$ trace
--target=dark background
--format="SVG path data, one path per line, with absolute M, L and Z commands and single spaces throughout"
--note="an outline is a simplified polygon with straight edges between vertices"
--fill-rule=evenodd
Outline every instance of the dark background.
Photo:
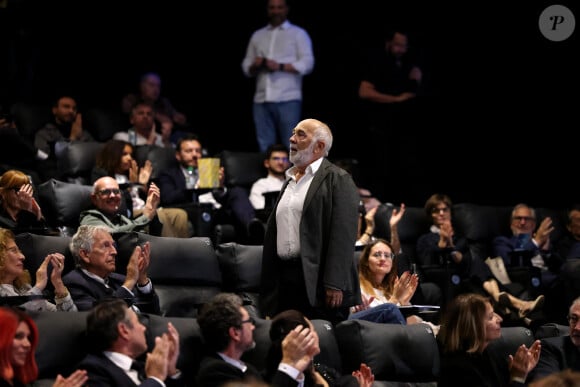
M 538 30 L 538 16 L 551 2 L 542 1 L 445 3 L 438 1 L 296 1 L 292 3 L 288 20 L 305 28 L 312 38 L 316 61 L 313 73 L 304 78 L 304 115 L 328 122 L 336 138 L 330 157 L 363 159 L 367 150 L 365 118 L 357 98 L 358 72 L 367 49 L 383 45 L 383 32 L 397 25 L 409 31 L 411 51 L 420 61 L 424 74 L 423 95 L 414 127 L 404 134 L 405 143 L 385 144 L 385 151 L 398 147 L 397 163 L 389 166 L 394 176 L 384 183 L 388 194 L 380 199 L 419 207 L 435 191 L 448 193 L 454 201 L 510 206 L 522 201 L 537 207 L 565 207 L 578 200 L 578 42 L 578 28 L 566 42 L 549 42 Z M 257 150 L 251 114 L 254 80 L 244 78 L 240 67 L 251 32 L 267 23 L 264 0 L 180 1 L 61 1 L 4 0 L 5 7 L 0 9 L 0 104 L 7 105 L 22 100 L 49 103 L 61 91 L 77 95 L 80 109 L 97 106 L 118 110 L 122 96 L 135 88 L 140 73 L 158 70 L 163 80 L 162 92 L 187 116 L 208 150 Z M 371 176 L 379 166 L 361 164 L 362 176 Z M 578 17 L 578 5 L 561 0 Z

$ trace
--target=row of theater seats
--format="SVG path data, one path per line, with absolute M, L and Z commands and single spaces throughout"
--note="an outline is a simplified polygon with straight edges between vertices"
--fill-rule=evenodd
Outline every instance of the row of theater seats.
M 326 320 L 312 320 L 320 340 L 321 353 L 314 360 L 349 375 L 354 370 L 363 362 L 371 367 L 376 378 L 375 387 L 400 386 L 424 386 L 435 387 L 440 365 L 436 340 L 426 324 L 401 325 L 382 324 L 359 320 L 348 320 L 333 326 Z M 36 355 L 40 373 L 38 387 L 51 386 L 55 376 L 59 373 L 68 375 L 87 352 L 84 335 L 86 312 L 67 313 L 63 312 L 37 312 L 31 313 L 39 328 L 40 340 Z M 178 362 L 188 386 L 195 387 L 194 379 L 203 355 L 202 339 L 196 319 L 191 317 L 168 317 L 152 315 L 142 315 L 141 320 L 147 327 L 148 348 L 153 349 L 154 337 L 166 331 L 168 321 L 172 322 L 180 334 L 181 355 Z M 542 336 L 534 336 L 529 329 L 522 327 L 502 327 L 502 337 L 489 345 L 493 357 L 506 361 L 509 354 L 513 354 L 522 343 L 529 347 L 535 339 L 550 335 L 563 334 L 568 331 L 565 326 L 546 326 Z M 271 320 L 256 318 L 256 328 L 254 332 L 256 347 L 245 354 L 242 359 L 260 369 L 265 366 L 270 340 L 268 335 Z
M 214 246 L 209 238 L 198 237 L 186 239 L 157 237 L 142 233 L 131 232 L 113 235 L 118 245 L 117 270 L 122 273 L 134 247 L 147 241 L 151 242 L 151 264 L 149 273 L 160 299 L 162 315 L 143 315 L 143 321 L 148 327 L 148 342 L 151 349 L 154 336 L 164 331 L 167 321 L 172 321 L 180 332 L 182 349 L 179 366 L 184 372 L 189 386 L 194 386 L 193 382 L 202 354 L 202 341 L 196 319 L 199 307 L 214 295 L 223 291 L 234 292 L 244 297 L 250 314 L 257 320 L 255 334 L 256 348 L 245 355 L 244 360 L 260 367 L 264 366 L 269 344 L 268 332 L 270 323 L 260 312 L 258 305 L 262 247 L 228 243 Z M 439 360 L 436 341 L 428 326 L 423 324 L 403 326 L 350 320 L 339 323 L 334 327 L 325 320 L 315 320 L 314 324 L 320 337 L 321 353 L 316 360 L 348 374 L 364 362 L 372 367 L 377 379 L 376 386 L 392 386 L 398 383 L 418 383 L 418 385 L 435 386 L 439 368 Z M 68 374 L 87 351 L 83 341 L 86 313 L 42 312 L 32 314 L 38 324 L 41 338 L 37 354 L 42 381 L 39 385 L 50 385 L 49 381 L 58 373 Z M 34 272 L 48 252 L 56 251 L 65 254 L 65 272 L 70 270 L 75 266 L 68 245 L 70 237 L 18 234 L 16 241 L 26 257 L 25 264 L 27 269 Z M 503 327 L 503 338 L 493 343 L 494 354 L 504 359 L 522 344 L 530 345 L 534 339 L 533 332 L 524 327 Z M 551 334 L 562 334 L 568 331 L 560 326 Z
M 470 203 L 459 203 L 452 206 L 452 222 L 455 234 L 466 238 L 471 253 L 474 258 L 484 260 L 488 257 L 493 256 L 492 247 L 493 238 L 500 235 L 510 236 L 512 232 L 510 228 L 512 207 L 482 205 Z M 406 207 L 405 213 L 398 225 L 398 231 L 402 249 L 409 258 L 409 263 L 415 263 L 420 266 L 420 263 L 416 256 L 416 244 L 419 237 L 430 231 L 431 219 L 422 207 Z M 508 286 L 514 294 L 524 297 L 535 297 L 540 290 L 541 284 L 539 269 L 528 266 L 522 267 L 508 267 L 507 271 L 512 281 Z M 422 268 L 423 281 L 437 282 L 444 293 L 445 300 L 449 300 L 459 289 L 462 284 L 452 282 L 453 272 L 442 272 L 440 267 L 423 266 Z M 566 228 L 567 220 L 567 213 L 565 209 L 553 208 L 535 208 L 538 226 L 545 217 L 552 217 L 554 230 L 550 237 L 553 245 L 568 232 Z M 390 204 L 383 204 L 378 209 L 375 215 L 375 236 L 390 240 L 390 231 L 389 220 L 394 207 Z M 557 320 L 559 316 L 548 316 Z M 574 296 L 568 293 L 569 298 Z

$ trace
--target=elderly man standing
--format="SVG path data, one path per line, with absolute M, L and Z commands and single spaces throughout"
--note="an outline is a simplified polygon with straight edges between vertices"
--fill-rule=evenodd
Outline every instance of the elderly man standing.
M 70 249 L 75 258 L 77 268 L 66 274 L 63 279 L 79 311 L 89 310 L 100 300 L 111 297 L 121 298 L 141 312 L 160 314 L 159 299 L 147 274 L 150 261 L 150 243 L 146 242 L 143 246 L 136 246 L 128 262 L 125 276 L 115 272 L 117 252 L 113 238 L 106 227 L 100 226 L 81 225 L 71 240 Z
M 325 158 L 332 146 L 333 138 L 330 128 L 324 123 L 315 119 L 305 119 L 297 124 L 290 139 L 290 160 L 294 165 L 286 172 L 287 180 L 281 191 L 280 198 L 268 221 L 264 242 L 261 285 L 261 309 L 267 317 L 288 309 L 298 309 L 310 319 L 320 318 L 336 323 L 347 318 L 349 307 L 362 303 L 357 272 L 353 258 L 357 232 L 359 194 L 350 174 L 332 163 Z

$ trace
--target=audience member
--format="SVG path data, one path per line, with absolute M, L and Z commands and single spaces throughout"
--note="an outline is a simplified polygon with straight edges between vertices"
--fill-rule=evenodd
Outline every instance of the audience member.
M 113 177 L 105 176 L 97 180 L 93 185 L 93 191 L 91 195 L 91 200 L 94 208 L 83 211 L 80 215 L 80 225 L 101 225 L 107 227 L 111 232 L 144 231 L 157 235 L 157 231 L 153 229 L 154 223 L 161 227 L 161 235 L 173 237 L 189 237 L 190 233 L 187 221 L 187 213 L 181 209 L 171 209 L 169 215 L 162 209 L 158 209 L 160 197 L 160 189 L 153 183 L 149 184 L 147 199 L 139 216 L 133 219 L 128 218 L 119 211 L 121 203 L 121 191 L 117 182 Z
M 552 250 L 550 235 L 554 229 L 553 220 L 549 217 L 545 217 L 536 230 L 536 213 L 534 209 L 525 204 L 521 203 L 513 207 L 510 220 L 511 236 L 496 236 L 493 240 L 493 256 L 500 256 L 504 261 L 506 267 L 515 266 L 525 266 L 529 264 L 540 271 L 541 282 L 536 289 L 547 296 L 548 315 L 564 315 L 567 307 L 566 301 L 561 296 L 564 288 L 559 276 L 560 270 L 564 260 Z M 521 260 L 520 265 L 515 261 Z
M 452 272 L 456 272 L 459 278 L 467 282 L 468 291 L 479 291 L 483 290 L 492 297 L 495 302 L 502 307 L 510 309 L 500 309 L 502 314 L 511 315 L 511 308 L 516 308 L 519 319 L 527 318 L 530 313 L 542 307 L 544 302 L 544 296 L 540 295 L 533 301 L 525 301 L 509 293 L 507 288 L 496 280 L 489 268 L 482 260 L 472 258 L 466 239 L 462 236 L 456 235 L 452 223 L 452 202 L 448 195 L 440 194 L 433 194 L 426 202 L 424 207 L 427 215 L 433 223 L 429 232 L 420 236 L 417 241 L 417 258 L 421 267 L 429 265 L 437 265 L 443 267 L 449 267 Z M 452 298 L 453 294 L 447 292 L 448 297 Z
M 151 387 L 156 386 L 182 386 L 181 373 L 176 367 L 180 352 L 179 333 L 170 321 L 167 325 L 167 332 L 155 338 L 155 346 L 151 352 L 146 354 L 146 360 L 144 364 L 139 358 L 147 352 L 146 328 L 140 321 L 138 315 L 120 299 L 112 299 L 103 301 L 95 306 L 87 316 L 87 337 L 92 347 L 92 351 L 81 362 L 79 367 L 87 371 L 88 379 L 88 385 L 98 387 L 116 386 L 120 387 L 143 386 Z
M 397 275 L 397 265 L 391 244 L 384 239 L 376 239 L 366 245 L 360 256 L 358 268 L 362 300 L 362 304 L 352 307 L 349 319 L 358 319 L 382 323 L 413 324 L 425 321 L 417 315 L 409 315 L 406 319 L 398 308 L 398 306 L 411 306 L 411 299 L 414 295 L 419 285 L 419 278 L 417 274 L 406 271 L 401 276 Z M 438 327 L 428 323 L 434 330 L 434 334 L 438 332 Z
M 314 65 L 314 56 L 310 37 L 304 29 L 290 23 L 287 19 L 289 9 L 288 0 L 267 0 L 268 25 L 257 30 L 252 34 L 247 47 L 246 53 L 241 65 L 244 74 L 248 77 L 256 77 L 256 83 L 253 101 L 253 115 L 259 151 L 266 153 L 268 146 L 280 142 L 284 143 L 292 134 L 292 130 L 301 118 L 302 110 L 302 85 L 303 77 L 312 72 Z
M 69 142 L 76 141 L 80 141 L 85 142 L 94 140 L 90 133 L 82 128 L 82 116 L 77 110 L 77 102 L 73 97 L 65 95 L 57 98 L 52 108 L 53 120 L 47 123 L 36 132 L 34 142 L 34 146 L 45 153 L 50 157 L 42 164 L 43 179 L 58 178 L 60 174 L 57 168 L 57 158 L 60 153 L 63 152 Z
M 534 209 L 524 204 L 517 204 L 512 210 L 510 227 L 512 232 L 512 236 L 496 236 L 493 241 L 493 245 L 494 255 L 502 257 L 507 267 L 512 265 L 512 259 L 518 259 L 518 256 L 524 254 L 522 251 L 530 252 L 531 258 L 531 264 L 535 267 L 542 269 L 542 280 L 545 287 L 555 283 L 562 261 L 556 254 L 552 254 L 552 248 L 550 239 L 550 235 L 554 228 L 551 217 L 544 218 L 536 230 L 536 214 Z
M 572 260 L 580 258 L 580 204 L 575 204 L 567 211 L 567 221 L 566 228 L 568 232 L 560 238 L 554 248 L 559 257 L 568 260 Z
M 160 314 L 159 299 L 147 274 L 150 261 L 150 243 L 146 242 L 143 246 L 136 246 L 128 262 L 125 275 L 115 273 L 117 253 L 114 240 L 106 227 L 98 226 L 81 225 L 73 236 L 70 243 L 70 249 L 74 256 L 77 267 L 63 278 L 78 309 L 82 311 L 91 309 L 97 301 L 110 296 L 120 298 L 132 304 L 141 312 Z
M 567 317 L 569 325 L 569 335 L 561 335 L 553 337 L 548 337 L 541 340 L 541 352 L 538 364 L 529 377 L 528 381 L 534 381 L 554 373 L 568 369 L 575 371 L 580 371 L 580 298 L 576 298 L 569 307 L 569 311 Z
M 139 84 L 139 89 L 137 93 L 131 93 L 125 96 L 122 101 L 122 111 L 126 114 L 130 114 L 132 109 L 138 102 L 143 101 L 153 106 L 154 112 L 154 118 L 163 127 L 162 131 L 177 132 L 181 129 L 187 127 L 187 118 L 185 114 L 176 110 L 168 98 L 161 95 L 161 78 L 159 74 L 154 72 L 147 72 L 141 76 Z
M 15 237 L 11 230 L 0 228 L 0 297 L 25 296 L 40 296 L 36 299 L 31 299 L 18 305 L 28 311 L 76 311 L 77 309 L 61 277 L 64 267 L 64 256 L 59 253 L 48 254 L 36 272 L 36 282 L 32 287 L 31 280 L 28 270 L 24 269 L 24 263 L 25 257 L 15 242 Z M 54 288 L 54 303 L 50 302 L 42 296 L 49 279 L 48 268 L 50 262 L 51 267 L 50 280 Z
M 394 267 L 394 274 L 401 275 L 408 270 L 414 274 L 419 274 L 419 270 L 417 269 L 416 265 L 411 264 L 409 255 L 404 252 L 399 239 L 398 224 L 405 212 L 405 204 L 403 202 L 398 209 L 393 207 L 389 220 L 390 240 L 391 251 L 393 252 L 397 263 Z M 420 274 L 419 277 L 419 285 L 411 299 L 411 303 L 422 305 L 441 305 L 442 297 L 440 286 L 432 282 L 422 282 Z M 375 225 L 375 217 L 378 207 L 373 207 L 364 215 L 365 231 L 360 236 L 357 242 L 357 246 L 366 246 L 373 243 L 378 239 L 374 237 Z M 359 279 L 361 271 L 359 267 Z
M 7 170 L 0 178 L 0 227 L 6 228 L 11 230 L 16 234 L 27 232 L 38 234 L 50 234 L 51 232 L 42 213 L 42 211 L 34 196 L 33 188 L 29 176 L 18 170 Z
M 576 204 L 567 211 L 568 219 L 566 227 L 568 232 L 559 239 L 554 246 L 555 253 L 565 260 L 561 268 L 560 278 L 564 287 L 564 293 L 569 305 L 575 298 L 580 296 L 580 205 Z
M 16 308 L 0 307 L 0 386 L 22 387 L 33 385 L 38 377 L 38 368 L 35 357 L 39 336 L 37 326 L 30 316 L 23 311 Z M 59 374 L 52 386 L 57 387 L 78 387 L 85 386 L 87 381 L 87 374 L 86 370 L 78 369 L 66 378 Z
M 264 193 L 280 191 L 286 179 L 285 172 L 289 167 L 290 165 L 288 157 L 288 147 L 282 144 L 274 144 L 269 146 L 265 154 L 264 165 L 267 171 L 267 176 L 259 179 L 253 183 L 250 193 L 250 200 L 255 210 L 264 210 L 266 202 Z
M 319 342 L 319 338 L 313 324 L 301 312 L 294 310 L 288 310 L 278 314 L 274 317 L 270 326 L 269 337 L 270 335 L 271 343 L 267 358 L 266 379 L 272 381 L 272 376 L 276 373 L 283 356 L 283 342 L 287 336 L 297 328 L 309 328 L 314 340 L 312 357 L 320 352 Z M 372 387 L 374 380 L 374 376 L 370 367 L 363 363 L 358 370 L 354 371 L 351 375 L 342 375 L 340 371 L 324 364 L 312 361 L 312 363 L 304 372 L 304 387 L 327 386 L 339 387 L 348 386 Z
M 399 30 L 389 32 L 385 38 L 384 46 L 370 54 L 366 62 L 362 67 L 358 94 L 370 125 L 368 136 L 364 136 L 366 151 L 363 156 L 362 162 L 367 168 L 372 170 L 372 177 L 369 181 L 371 190 L 378 196 L 379 200 L 384 201 L 386 193 L 384 182 L 398 179 L 398 168 L 393 166 L 398 164 L 403 153 L 416 152 L 417 142 L 411 146 L 407 146 L 407 139 L 412 128 L 410 122 L 416 114 L 416 105 L 414 101 L 418 93 L 422 77 L 422 72 L 418 65 L 408 52 L 408 36 L 406 32 Z M 396 187 L 390 186 L 386 189 L 391 190 Z
M 202 360 L 196 381 L 198 386 L 221 386 L 228 382 L 241 381 L 250 383 L 263 381 L 261 373 L 252 365 L 244 362 L 240 359 L 244 353 L 255 347 L 253 332 L 255 328 L 254 321 L 243 306 L 242 299 L 237 295 L 230 293 L 220 293 L 204 305 L 197 319 L 207 353 Z M 289 386 L 297 386 L 299 381 L 303 380 L 305 371 L 311 363 L 313 357 L 319 350 L 317 344 L 315 331 L 308 326 L 301 326 L 294 328 L 282 342 L 282 355 L 277 370 L 273 371 L 271 377 L 272 385 L 280 387 Z
M 510 355 L 506 361 L 498 362 L 487 350 L 490 343 L 501 337 L 501 326 L 502 318 L 495 313 L 490 300 L 481 295 L 470 293 L 458 295 L 448 306 L 443 318 L 440 331 L 437 337 L 440 345 L 440 370 L 438 383 L 439 387 L 454 386 L 523 386 L 528 374 L 536 365 L 540 356 L 541 343 L 538 339 L 528 348 L 523 344 L 519 347 L 514 355 Z
M 117 132 L 113 135 L 113 139 L 127 142 L 134 146 L 141 145 L 154 145 L 162 147 L 173 147 L 170 139 L 171 135 L 171 131 L 163 127 L 161 134 L 157 133 L 155 124 L 153 107 L 149 102 L 139 101 L 132 107 L 129 120 L 132 126 L 126 131 L 121 131 Z
M 287 181 L 281 192 L 279 200 L 268 221 L 263 248 L 260 301 L 261 309 L 265 316 L 271 316 L 288 309 L 298 309 L 310 319 L 321 318 L 336 323 L 347 318 L 350 306 L 359 305 L 361 301 L 357 270 L 353 258 L 356 240 L 359 196 L 351 175 L 326 159 L 332 146 L 333 136 L 329 127 L 324 123 L 315 119 L 306 119 L 297 124 L 290 139 L 290 161 L 295 165 L 286 171 Z
M 224 184 L 225 170 L 221 166 L 219 172 L 219 187 L 200 195 L 198 189 L 199 178 L 198 167 L 198 162 L 202 155 L 202 144 L 197 136 L 191 134 L 178 139 L 175 155 L 177 162 L 160 172 L 157 181 L 162 192 L 161 205 L 169 206 L 203 202 L 212 204 L 215 211 L 214 215 L 216 223 L 233 223 L 240 236 L 246 236 L 248 232 L 248 226 L 255 217 L 255 212 L 249 200 L 247 191 L 240 187 L 225 188 Z M 190 217 L 191 222 L 195 220 Z

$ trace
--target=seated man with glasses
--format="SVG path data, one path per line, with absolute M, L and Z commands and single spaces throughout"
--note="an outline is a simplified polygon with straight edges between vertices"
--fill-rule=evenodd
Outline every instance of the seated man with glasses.
M 204 342 L 206 353 L 200 364 L 196 385 L 201 386 L 222 386 L 229 382 L 263 382 L 262 374 L 252 365 L 241 361 L 243 354 L 257 346 L 252 335 L 256 327 L 253 319 L 243 305 L 243 301 L 238 295 L 231 293 L 220 293 L 215 296 L 207 303 L 203 307 L 197 319 Z M 294 329 L 287 337 L 282 344 L 282 359 L 274 376 L 271 385 L 280 387 L 289 386 L 297 386 L 299 381 L 304 381 L 304 371 L 311 363 L 318 347 L 315 337 L 316 333 L 311 331 L 310 327 L 301 326 Z
M 554 228 L 551 217 L 544 218 L 536 230 L 537 223 L 535 210 L 527 205 L 520 203 L 512 209 L 510 228 L 512 232 L 512 236 L 496 236 L 493 241 L 493 251 L 495 256 L 501 256 L 507 266 L 513 266 L 517 264 L 514 260 L 523 261 L 527 259 L 529 264 L 542 270 L 542 281 L 544 285 L 552 284 L 556 279 L 558 273 L 563 262 L 557 254 L 552 254 L 552 249 L 550 236 Z M 527 262 L 522 262 L 518 265 L 525 265 Z
M 185 237 L 188 234 L 178 230 L 188 227 L 180 225 L 187 222 L 187 215 L 183 210 L 182 222 L 164 221 L 162 225 L 159 220 L 159 216 L 162 209 L 158 209 L 160 201 L 160 189 L 153 183 L 150 184 L 145 205 L 140 215 L 134 219 L 130 219 L 119 211 L 121 206 L 122 194 L 117 181 L 112 177 L 106 176 L 96 180 L 93 186 L 93 191 L 91 195 L 91 200 L 94 208 L 83 211 L 80 215 L 80 225 L 99 225 L 107 227 L 111 233 L 121 232 L 138 231 L 145 231 L 155 235 L 159 234 L 156 230 L 162 227 L 161 234 L 178 235 Z M 174 228 L 170 230 L 166 230 L 166 228 Z
M 91 310 L 97 302 L 106 298 L 119 298 L 131 305 L 134 310 L 139 312 L 159 314 L 161 313 L 158 297 L 148 276 L 148 270 L 150 262 L 150 243 L 148 242 L 141 246 L 136 246 L 128 262 L 125 275 L 116 272 L 116 262 L 117 254 L 116 245 L 107 227 L 101 226 L 81 225 L 71 239 L 70 248 L 75 260 L 76 268 L 65 275 L 63 281 L 79 311 Z
M 528 382 L 530 382 L 563 370 L 568 369 L 575 371 L 580 371 L 580 298 L 576 298 L 572 303 L 569 309 L 567 318 L 569 323 L 569 334 L 553 337 L 549 337 L 541 339 L 541 351 L 539 360 L 535 368 L 528 376 Z

